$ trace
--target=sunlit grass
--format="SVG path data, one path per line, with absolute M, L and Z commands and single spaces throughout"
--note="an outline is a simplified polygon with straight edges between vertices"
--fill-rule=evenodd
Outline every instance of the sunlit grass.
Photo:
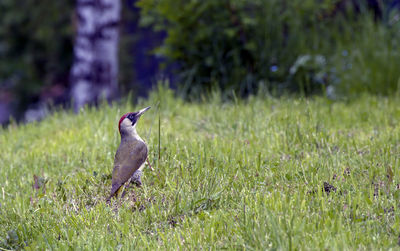
M 6 249 L 22 248 L 29 249 L 132 249 L 224 249 L 338 249 L 378 249 L 399 248 L 400 221 L 399 206 L 400 100 L 396 98 L 382 98 L 366 96 L 351 102 L 332 102 L 323 98 L 301 99 L 258 97 L 231 103 L 222 103 L 216 98 L 204 103 L 183 103 L 164 89 L 134 107 L 127 103 L 83 110 L 79 115 L 63 111 L 56 112 L 41 122 L 18 126 L 12 125 L 0 131 L 0 247 Z M 109 193 L 114 153 L 119 143 L 117 125 L 120 115 L 148 105 L 153 107 L 139 120 L 138 131 L 149 144 L 150 152 L 149 159 L 155 171 L 145 169 L 142 188 L 133 188 L 124 199 L 109 206 L 104 202 Z

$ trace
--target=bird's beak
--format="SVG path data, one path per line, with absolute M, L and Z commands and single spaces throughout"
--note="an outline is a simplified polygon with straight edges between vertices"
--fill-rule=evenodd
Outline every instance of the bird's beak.
M 150 106 L 148 107 L 147 107 L 143 109 L 138 112 L 138 116 L 140 116 L 145 112 L 151 108 Z

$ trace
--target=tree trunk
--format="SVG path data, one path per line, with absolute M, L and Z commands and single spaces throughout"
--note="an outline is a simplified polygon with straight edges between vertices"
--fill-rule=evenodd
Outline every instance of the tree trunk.
M 118 88 L 118 43 L 119 37 L 118 26 L 120 19 L 120 0 L 77 0 L 76 12 L 77 16 L 77 31 L 74 48 L 74 63 L 71 70 L 70 81 L 72 87 L 71 93 L 74 109 L 77 113 L 81 107 L 88 103 L 96 103 L 101 99 L 105 98 L 109 101 L 116 97 Z

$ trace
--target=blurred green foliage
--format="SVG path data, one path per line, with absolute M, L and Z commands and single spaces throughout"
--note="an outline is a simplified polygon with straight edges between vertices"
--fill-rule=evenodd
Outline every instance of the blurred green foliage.
M 346 34 L 337 42 L 336 49 L 336 53 L 333 53 L 330 59 L 331 68 L 335 70 L 339 79 L 337 91 L 339 95 L 353 96 L 363 92 L 367 92 L 375 94 L 388 95 L 394 94 L 400 92 L 400 24 L 397 20 L 396 23 L 374 23 L 371 18 L 364 18 L 362 23 L 356 28 L 354 33 Z
M 134 29 L 139 18 L 142 25 L 168 34 L 161 46 L 153 53 L 166 57 L 169 65 L 177 69 L 180 91 L 190 98 L 217 89 L 226 97 L 233 95 L 245 96 L 265 88 L 279 93 L 287 91 L 309 94 L 327 91 L 333 97 L 367 92 L 386 95 L 398 91 L 400 80 L 400 52 L 399 47 L 400 37 L 399 12 L 382 10 L 383 16 L 376 19 L 367 6 L 368 1 L 354 0 L 350 1 L 338 0 L 305 1 L 257 0 L 251 1 L 231 0 L 139 0 L 136 5 L 141 8 L 141 17 L 125 5 L 122 14 L 120 52 L 120 85 L 122 94 L 135 87 L 131 84 L 137 73 L 133 69 L 138 56 L 132 52 L 132 46 L 141 36 L 139 29 Z M 1 0 L 0 8 L 0 100 L 7 96 L 15 110 L 21 113 L 31 104 L 41 99 L 46 90 L 55 85 L 60 86 L 67 101 L 69 70 L 73 60 L 74 13 L 75 1 L 27 0 L 21 1 Z
M 1 0 L 0 5 L 0 80 L 2 89 L 6 89 L 11 92 L 14 99 L 13 105 L 19 110 L 23 109 L 38 96 L 43 88 L 50 85 L 55 84 L 67 85 L 69 69 L 71 65 L 73 56 L 72 40 L 73 36 L 72 15 L 72 10 L 74 6 L 74 1 L 32 0 L 17 1 L 11 0 Z
M 313 0 L 293 0 L 289 1 L 275 0 L 258 0 L 252 1 L 232 0 L 140 0 L 137 5 L 142 8 L 141 25 L 152 26 L 154 30 L 166 30 L 168 35 L 163 44 L 154 52 L 168 57 L 170 63 L 178 64 L 181 91 L 187 96 L 196 96 L 200 93 L 207 92 L 217 87 L 227 96 L 234 94 L 244 95 L 257 92 L 260 87 L 265 87 L 271 90 L 301 92 L 307 94 L 324 91 L 328 87 L 336 93 L 353 94 L 360 91 L 385 94 L 393 92 L 396 88 L 400 73 L 394 70 L 400 67 L 398 38 L 399 30 L 394 29 L 378 21 L 374 22 L 374 17 L 367 8 L 367 1 Z M 341 54 L 348 54 L 345 59 Z

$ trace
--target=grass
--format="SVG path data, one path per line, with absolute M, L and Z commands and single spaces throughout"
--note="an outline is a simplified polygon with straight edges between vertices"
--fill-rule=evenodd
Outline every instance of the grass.
M 41 122 L 0 129 L 0 249 L 82 249 L 86 250 L 103 249 L 171 249 L 316 250 L 399 249 L 400 219 L 399 209 L 400 187 L 399 155 L 400 151 L 400 99 L 364 96 L 354 101 L 332 101 L 317 97 L 310 99 L 257 97 L 231 103 L 221 103 L 216 97 L 205 103 L 185 103 L 164 90 L 154 94 L 134 107 L 127 103 L 85 109 L 77 116 L 68 111 L 58 111 Z M 150 160 L 155 171 L 145 169 L 142 188 L 133 188 L 126 197 L 110 206 L 105 203 L 110 187 L 114 153 L 119 143 L 117 124 L 120 116 L 129 111 L 137 110 L 147 105 L 154 107 L 139 120 L 138 131 L 149 144 Z

